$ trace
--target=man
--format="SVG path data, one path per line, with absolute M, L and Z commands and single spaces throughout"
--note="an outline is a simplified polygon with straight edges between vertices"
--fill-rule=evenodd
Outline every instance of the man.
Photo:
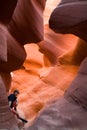
M 19 93 L 19 91 L 18 90 L 14 90 L 13 94 L 10 94 L 8 97 L 9 104 L 10 108 L 13 108 L 13 105 L 15 110 L 16 110 L 17 102 L 17 97 Z
M 27 123 L 28 121 L 20 117 L 18 113 L 16 108 L 18 103 L 17 102 L 17 97 L 19 93 L 19 91 L 18 90 L 14 90 L 13 94 L 10 94 L 8 97 L 9 105 L 13 114 L 17 116 L 17 118 L 21 120 L 22 122 Z

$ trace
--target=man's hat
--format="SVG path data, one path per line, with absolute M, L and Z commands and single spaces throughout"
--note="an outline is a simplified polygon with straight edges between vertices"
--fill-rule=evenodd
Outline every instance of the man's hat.
M 19 95 L 19 90 L 14 90 L 14 93 L 18 93 Z

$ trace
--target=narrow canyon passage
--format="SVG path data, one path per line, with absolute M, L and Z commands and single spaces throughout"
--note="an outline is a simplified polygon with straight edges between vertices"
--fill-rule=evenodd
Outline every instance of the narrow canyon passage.
M 79 72 L 78 71 L 80 66 L 82 62 L 87 56 L 87 43 L 79 37 L 73 33 L 68 32 L 67 34 L 56 33 L 50 28 L 49 27 L 49 19 L 52 12 L 54 8 L 58 5 L 61 0 L 46 0 L 46 6 L 44 12 L 44 40 L 41 41 L 37 43 L 32 42 L 32 44 L 28 43 L 24 45 L 23 40 L 27 41 L 29 37 L 27 36 L 29 35 L 25 35 L 24 39 L 20 38 L 17 40 L 21 41 L 24 46 L 26 53 L 25 55 L 25 53 L 23 48 L 21 46 L 20 52 L 18 56 L 21 57 L 20 61 L 18 62 L 20 65 L 21 58 L 22 59 L 22 63 L 24 59 L 26 54 L 27 54 L 25 61 L 22 66 L 18 70 L 14 71 L 11 72 L 12 80 L 10 89 L 10 91 L 8 85 L 7 88 L 7 92 L 9 89 L 9 93 L 11 93 L 16 89 L 18 89 L 20 93 L 18 97 L 18 103 L 17 110 L 20 115 L 28 120 L 28 124 L 25 124 L 25 129 L 29 128 L 29 127 L 38 116 L 42 110 L 46 108 L 48 104 L 52 103 L 55 100 L 57 100 L 63 96 L 67 89 L 68 88 L 69 88 L 72 83 L 72 82 L 76 77 Z M 41 28 L 43 22 L 42 17 L 42 7 L 44 10 L 44 5 L 42 1 L 41 7 L 39 4 L 34 4 L 34 1 L 30 1 L 34 6 L 38 14 L 38 10 L 35 5 L 38 5 L 39 11 L 41 11 L 37 17 L 39 22 L 40 22 L 41 26 L 37 28 L 38 33 L 34 32 L 37 35 L 41 30 L 41 33 L 43 29 Z M 14 36 L 13 34 L 14 31 L 10 33 L 15 37 L 12 41 L 16 44 L 14 41 L 16 41 L 15 38 L 16 38 L 17 39 L 20 33 L 18 32 L 17 31 L 17 37 L 14 32 Z M 4 82 L 4 84 L 9 84 L 8 79 L 8 74 L 6 74 L 6 78 Z M 33 39 L 33 35 L 32 35 L 30 40 L 34 41 L 34 40 L 38 41 L 37 36 L 36 39 Z M 14 38 L 9 35 L 8 36 L 8 44 L 10 38 Z M 43 39 L 43 32 L 39 38 Z M 19 50 L 20 44 L 16 43 L 19 45 L 17 47 Z M 17 66 L 16 62 L 15 61 L 15 65 L 11 67 Z M 40 26 L 38 22 L 36 22 L 38 26 Z M 10 53 L 10 56 L 14 56 L 16 54 L 12 55 Z M 11 24 L 11 27 L 14 27 L 13 24 Z M 23 53 L 23 58 L 21 54 L 21 53 Z M 42 20 L 40 21 L 39 16 Z M 12 54 L 12 50 L 10 48 L 11 52 Z M 10 68 L 8 65 L 6 67 Z M 18 27 L 21 29 L 19 25 Z M 20 3 L 19 6 L 17 7 L 20 7 Z M 21 20 L 17 21 L 18 22 Z M 9 46 L 11 45 L 10 43 Z

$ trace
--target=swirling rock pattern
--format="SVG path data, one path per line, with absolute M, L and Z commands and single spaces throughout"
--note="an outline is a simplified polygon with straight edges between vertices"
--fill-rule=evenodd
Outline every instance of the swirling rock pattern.
M 38 42 L 42 40 L 43 40 L 43 14 L 42 15 L 45 5 L 45 0 L 41 1 L 41 0 L 36 1 L 34 0 L 25 0 L 27 1 L 22 0 L 18 0 L 16 8 L 14 12 L 12 20 L 9 26 L 9 29 L 14 38 L 22 44 L 29 43 Z
M 86 74 L 87 68 L 87 58 L 84 57 L 85 59 L 82 63 L 76 77 L 75 78 L 65 93 L 63 98 L 62 98 L 58 100 L 58 99 L 50 105 L 49 105 L 44 109 L 40 112 L 38 116 L 32 125 L 26 130 L 50 130 L 48 129 L 55 130 L 71 130 L 75 129 L 78 130 L 86 130 L 87 128 L 86 119 L 87 121 L 87 95 L 86 97 L 87 89 L 86 85 L 87 83 L 87 72 Z M 51 29 L 58 33 L 62 33 L 67 34 L 67 33 L 76 35 L 87 42 L 87 17 L 86 13 L 87 9 L 87 1 L 85 0 L 62 0 L 60 4 L 58 6 L 53 12 L 50 18 L 49 25 Z M 78 46 L 77 48 L 80 52 L 80 48 Z M 70 55 L 68 55 L 64 58 L 68 57 Z M 77 50 L 77 52 L 75 54 L 79 52 Z M 87 55 L 87 54 L 85 55 L 86 57 Z M 77 57 L 76 54 L 75 57 Z M 78 60 L 77 63 L 79 62 Z
M 24 108 L 25 116 L 29 119 L 33 120 L 38 113 L 46 104 L 49 101 L 60 96 L 62 96 L 67 87 L 70 86 L 61 100 L 56 101 L 44 109 L 41 114 L 37 117 L 35 122 L 27 130 L 48 130 L 50 127 L 50 130 L 70 130 L 74 129 L 81 130 L 85 130 L 87 127 L 86 123 L 87 117 L 86 106 L 86 86 L 82 86 L 86 81 L 86 70 L 85 70 L 87 62 L 86 61 L 87 59 L 83 62 L 77 76 L 73 82 L 72 81 L 77 71 L 79 66 L 83 60 L 87 56 L 87 52 L 86 50 L 87 46 L 85 41 L 87 41 L 87 24 L 86 22 L 87 16 L 86 12 L 87 8 L 86 9 L 87 2 L 84 0 L 75 0 L 77 1 L 71 0 L 62 0 L 58 6 L 53 12 L 51 16 L 49 21 L 49 25 L 51 29 L 58 33 L 58 32 L 66 34 L 73 34 L 80 37 L 81 39 L 72 35 L 68 35 L 56 34 L 49 29 L 46 24 L 45 29 L 45 38 L 43 32 L 43 12 L 45 5 L 45 0 L 40 0 L 36 1 L 32 0 L 28 0 L 24 1 L 24 0 L 13 1 L 7 0 L 5 6 L 4 1 L 0 1 L 1 2 L 0 7 L 1 5 L 0 12 L 0 35 L 1 39 L 0 50 L 1 48 L 0 55 L 0 82 L 1 88 L 0 102 L 1 106 L 0 111 L 0 129 L 14 130 L 18 129 L 16 120 L 11 113 L 9 109 L 7 98 L 6 91 L 8 91 L 10 86 L 11 81 L 10 72 L 19 69 L 23 64 L 23 66 L 18 72 L 14 72 L 14 76 L 13 82 L 16 87 L 20 89 L 21 93 L 19 97 L 20 107 Z M 26 53 L 23 45 L 27 43 L 38 42 L 44 39 L 44 41 L 38 43 L 39 47 L 35 46 L 31 47 L 31 52 L 30 57 L 25 60 L 26 56 Z M 34 47 L 37 48 L 38 51 L 32 54 Z M 1 15 L 3 11 L 5 15 Z M 37 58 L 34 54 L 38 54 Z M 18 80 L 14 77 L 18 76 Z M 26 73 L 27 79 L 25 75 L 22 74 Z M 38 57 L 42 59 L 37 60 Z M 19 83 L 23 83 L 20 85 L 19 87 Z M 71 81 L 73 83 L 70 85 Z M 30 87 L 32 83 L 32 88 Z M 26 106 L 26 102 L 27 104 L 27 109 Z M 33 95 L 29 93 L 33 93 Z M 1 50 L 4 49 L 4 51 Z
M 87 41 L 87 15 L 86 13 L 87 9 L 87 1 L 85 0 L 62 0 L 59 5 L 55 8 L 51 15 L 49 20 L 49 24 L 50 28 L 52 28 L 55 32 L 66 33 L 64 34 L 69 33 L 74 34 Z
M 43 40 L 43 12 L 45 5 L 45 0 L 42 1 L 26 0 L 27 1 L 21 0 L 16 1 L 18 0 L 13 1 L 11 0 L 6 0 L 8 1 L 1 0 L 0 3 L 0 90 L 0 114 L 0 129 L 13 130 L 18 130 L 17 123 L 15 119 L 11 113 L 8 105 L 7 96 L 6 90 L 9 90 L 11 81 L 10 76 L 10 72 L 11 72 L 20 68 L 24 62 L 26 57 L 26 53 L 23 45 L 27 43 L 36 42 Z

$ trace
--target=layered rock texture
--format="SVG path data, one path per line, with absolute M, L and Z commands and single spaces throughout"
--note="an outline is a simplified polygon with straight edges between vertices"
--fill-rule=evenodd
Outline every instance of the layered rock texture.
M 87 80 L 86 76 L 87 56 L 87 34 L 86 30 L 87 24 L 86 22 L 87 16 L 86 17 L 87 4 L 86 0 L 62 0 L 61 2 L 58 0 L 47 0 L 49 1 L 41 0 L 36 1 L 34 0 L 19 0 L 14 2 L 7 0 L 7 4 L 4 5 L 5 2 L 1 0 L 0 17 L 0 37 L 1 41 L 0 48 L 0 82 L 1 88 L 0 101 L 1 105 L 0 112 L 0 129 L 13 130 L 19 130 L 17 122 L 15 118 L 10 111 L 8 104 L 7 97 L 7 92 L 11 93 L 16 89 L 20 90 L 20 94 L 18 97 L 18 101 L 19 103 L 17 109 L 20 115 L 26 118 L 29 122 L 25 125 L 25 129 L 30 130 L 71 130 L 75 129 L 80 130 L 86 130 L 87 126 L 85 121 L 87 120 L 86 104 L 86 84 Z M 2 16 L 3 9 L 5 14 Z M 8 11 L 11 7 L 10 12 Z M 42 14 L 44 10 L 44 15 Z M 42 21 L 44 17 L 44 22 Z M 85 61 L 82 63 L 83 59 Z M 76 113 L 73 115 L 74 111 Z M 61 96 L 61 100 L 59 99 Z
M 35 2 L 31 0 L 29 2 L 28 0 L 25 2 L 20 0 L 16 1 L 6 0 L 8 1 L 3 1 L 1 0 L 0 3 L 0 37 L 1 41 L 0 46 L 0 76 L 1 92 L 1 96 L 0 101 L 2 108 L 1 106 L 0 113 L 0 129 L 13 130 L 17 130 L 18 128 L 16 120 L 12 113 L 10 111 L 7 98 L 7 94 L 6 89 L 8 92 L 11 84 L 11 78 L 10 74 L 11 72 L 20 68 L 24 62 L 26 58 L 26 53 L 23 45 L 27 43 L 35 42 L 43 40 L 44 35 L 43 34 L 43 12 L 45 5 L 45 1 L 41 1 Z M 37 24 L 36 22 L 35 18 L 36 20 L 37 18 Z M 28 16 L 27 13 L 30 13 Z
M 76 35 L 87 41 L 87 36 L 86 38 L 87 31 L 86 33 L 87 28 L 86 30 L 87 26 L 87 16 L 85 12 L 87 11 L 87 1 L 85 0 L 81 1 L 83 0 L 74 0 L 76 1 L 72 0 L 62 0 L 59 5 L 55 8 L 51 15 L 49 22 L 49 26 L 56 32 L 67 33 L 71 33 Z

